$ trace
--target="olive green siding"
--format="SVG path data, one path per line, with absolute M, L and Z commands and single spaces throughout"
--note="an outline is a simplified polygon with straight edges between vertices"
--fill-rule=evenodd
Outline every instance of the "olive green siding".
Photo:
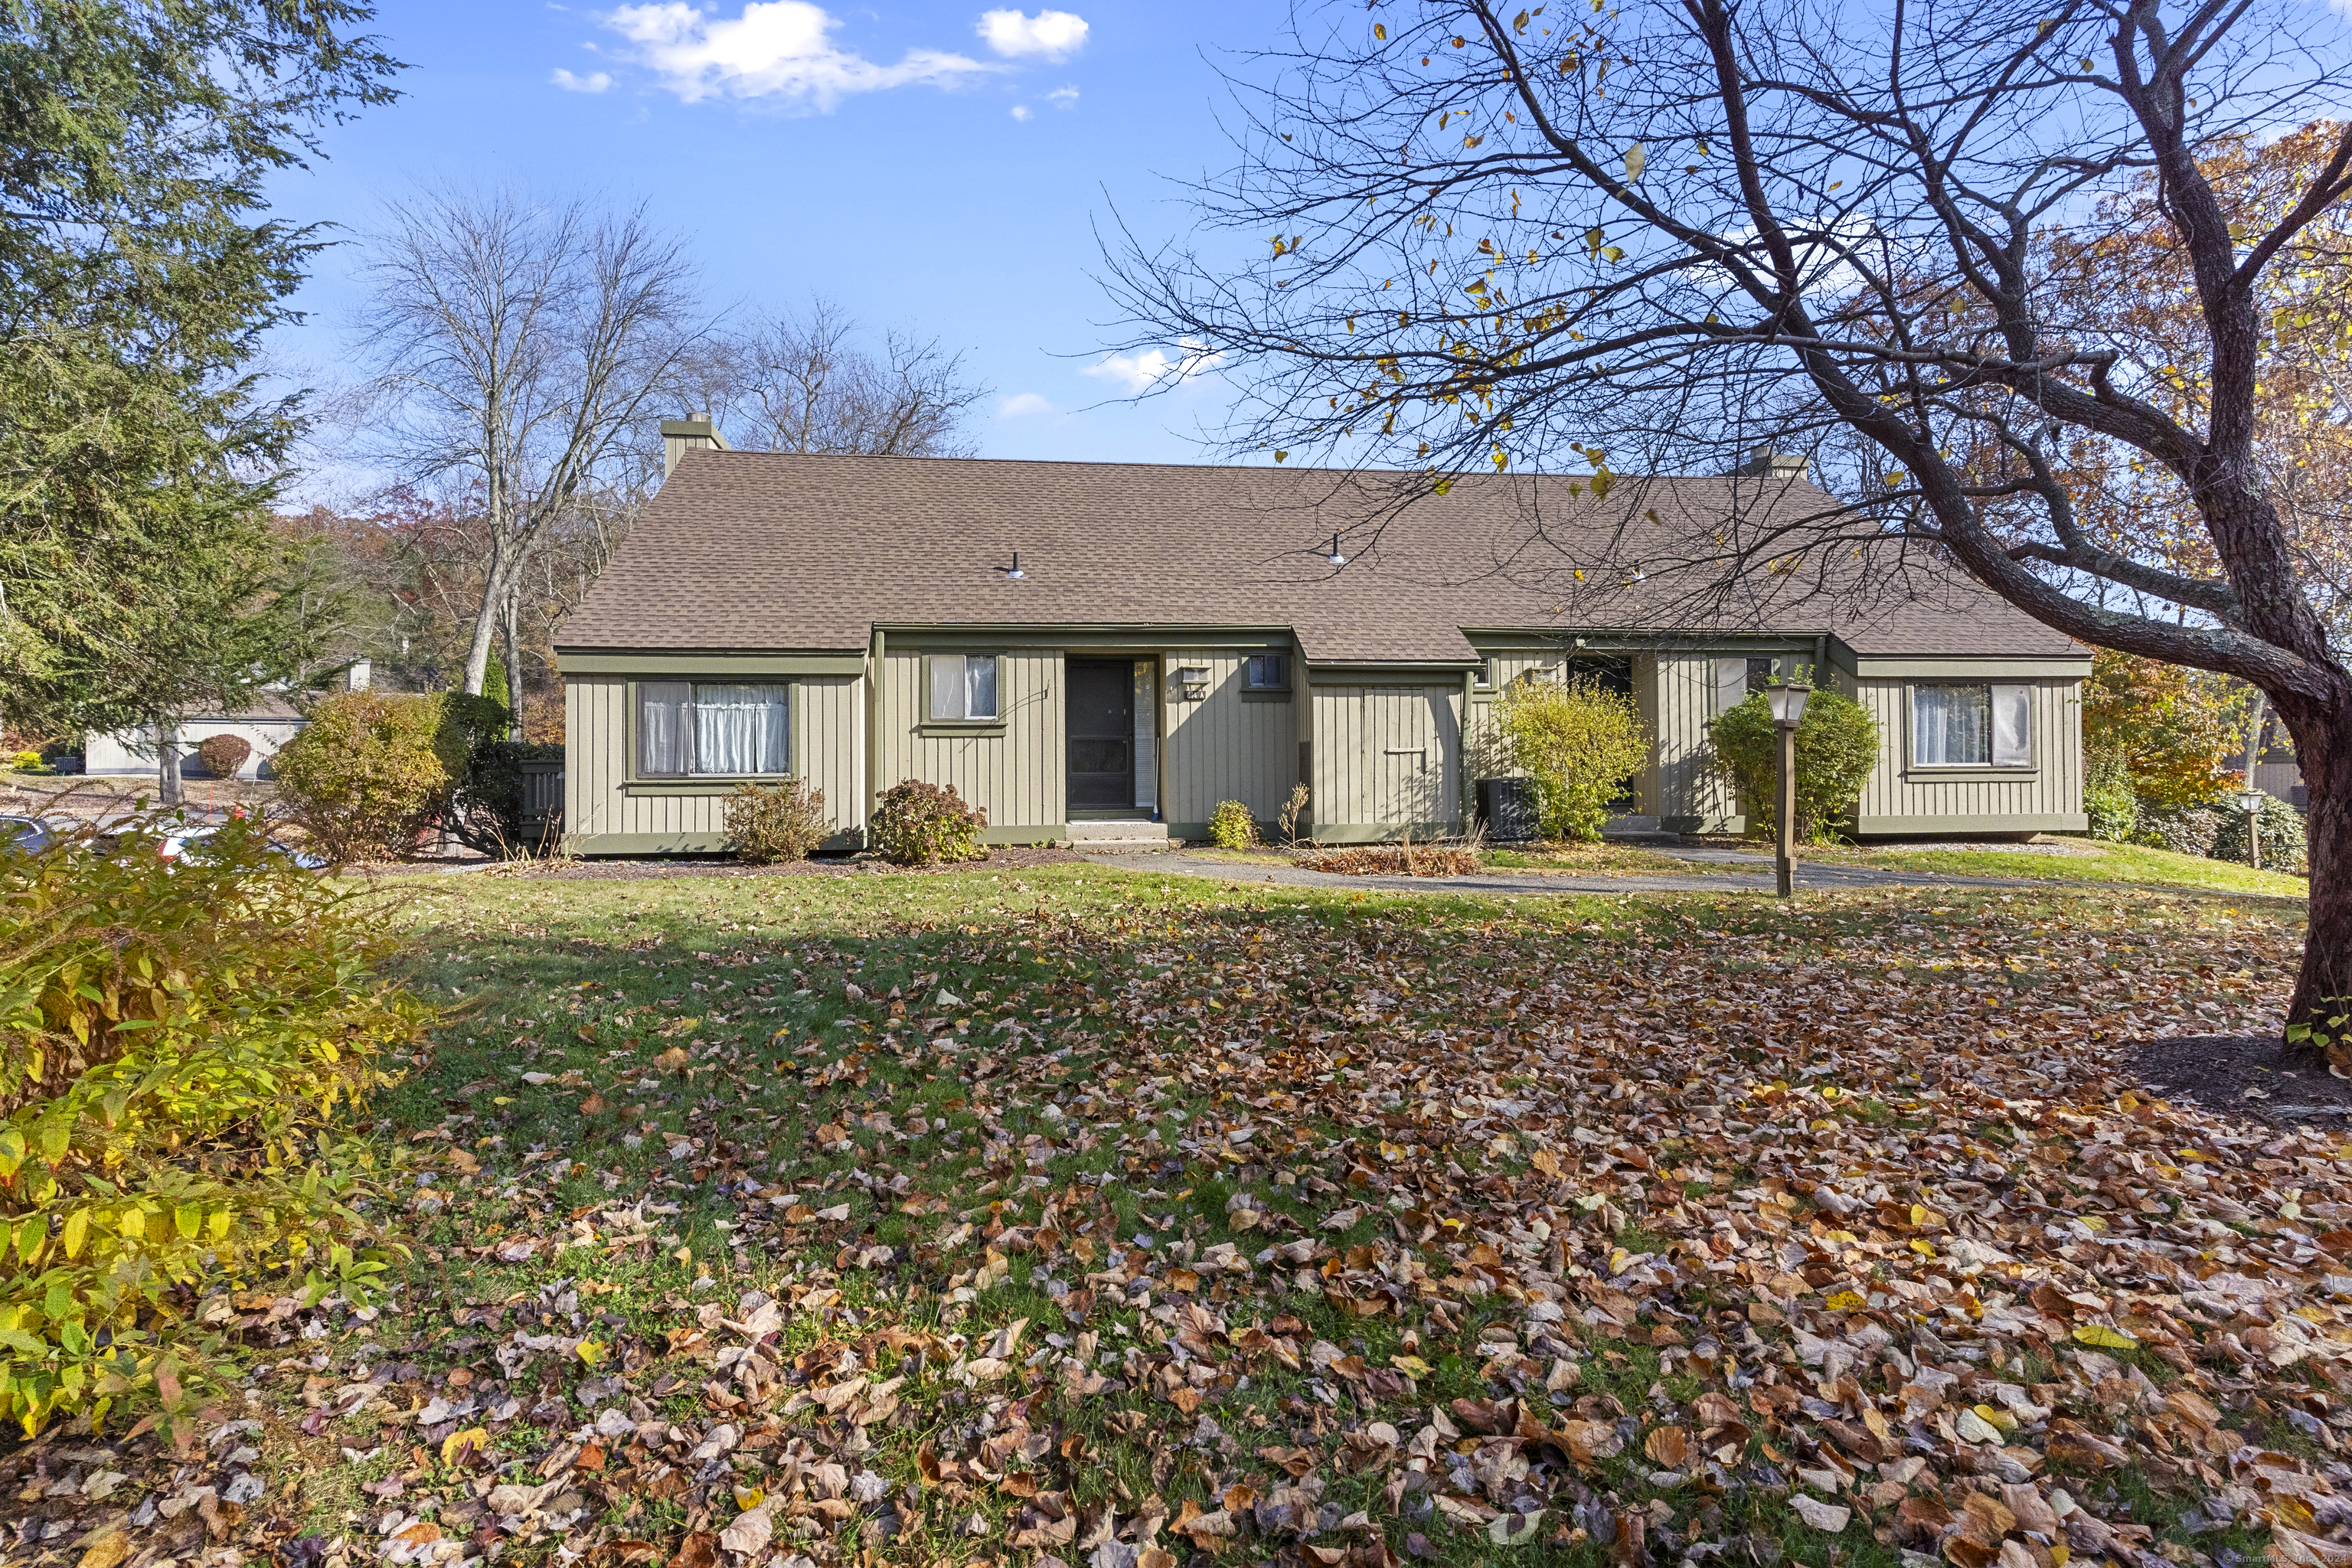
M 1161 658 L 1162 769 L 1161 817 L 1171 823 L 1207 823 L 1218 804 L 1228 799 L 1241 800 L 1261 824 L 1275 820 L 1299 778 L 1297 708 L 1290 693 L 1245 692 L 1247 654 L 1230 650 L 1201 652 L 1179 649 Z M 1187 667 L 1207 668 L 1210 677 L 1204 698 L 1189 700 L 1178 671 Z M 1294 657 L 1289 667 L 1294 682 L 1299 671 Z
M 875 783 L 882 790 L 908 778 L 953 786 L 968 804 L 985 811 L 991 829 L 1008 834 L 1025 828 L 1053 829 L 1041 837 L 1058 837 L 1066 814 L 1064 655 L 1057 649 L 1008 647 L 990 650 L 999 654 L 998 724 L 961 729 L 929 722 L 926 651 L 912 639 L 892 636 L 881 660 L 876 731 Z M 979 651 L 961 643 L 954 651 Z
M 1559 649 L 1496 649 L 1488 687 L 1462 671 L 1308 668 L 1291 647 L 1290 692 L 1246 692 L 1244 638 L 1221 647 L 1104 648 L 1100 656 L 1158 659 L 1156 711 L 1159 815 L 1181 837 L 1197 837 L 1221 800 L 1242 799 L 1261 822 L 1272 822 L 1298 782 L 1310 784 L 1312 832 L 1328 840 L 1448 834 L 1465 822 L 1468 781 L 1512 771 L 1493 723 L 1496 698 L 1513 679 L 1558 668 Z M 877 678 L 816 670 L 789 675 L 793 771 L 823 792 L 838 847 L 860 844 L 872 795 L 907 777 L 948 784 L 987 813 L 992 842 L 1023 844 L 1066 836 L 1065 650 L 892 633 L 872 664 Z M 1865 835 L 2082 830 L 2079 675 L 2070 668 L 1979 669 L 1960 658 L 1908 660 L 1898 670 L 1827 667 L 1825 682 L 1868 708 L 1882 728 L 1882 753 L 1859 802 L 1855 829 Z M 740 663 L 680 670 L 673 661 L 657 670 L 570 672 L 567 676 L 566 838 L 581 853 L 710 852 L 724 848 L 724 803 L 731 780 L 630 781 L 635 677 L 740 679 Z M 1741 831 L 1745 818 L 1711 760 L 1706 731 L 1717 704 L 1716 652 L 1678 647 L 1633 655 L 1633 695 L 1655 744 L 1637 786 L 1638 809 L 1672 831 Z M 2034 764 L 2025 769 L 1911 768 L 1910 695 L 1916 681 L 1937 679 L 2019 680 L 2032 690 Z M 1000 657 L 998 721 L 959 727 L 928 719 L 929 644 Z M 1210 672 L 1204 696 L 1189 700 L 1178 672 L 1190 666 Z
M 1677 651 L 1654 655 L 1655 758 L 1643 794 L 1646 810 L 1659 816 L 1662 827 L 1686 832 L 1741 831 L 1745 824 L 1727 781 L 1714 765 L 1707 728 L 1715 716 L 1715 653 Z
M 2026 769 L 1920 769 L 1910 766 L 1910 679 L 1840 676 L 1835 684 L 1871 712 L 1881 728 L 1881 757 L 1858 802 L 1856 830 L 1863 834 L 1933 833 L 1942 831 L 2083 831 L 2088 826 L 2082 805 L 2083 759 L 2080 729 L 2080 682 L 2072 678 L 2021 681 L 2032 690 L 2032 765 Z M 1954 826 L 1922 826 L 1937 819 L 1954 819 Z
M 629 784 L 633 678 L 603 674 L 568 677 L 566 683 L 565 835 L 582 853 L 713 850 L 724 846 L 724 796 L 735 786 L 731 782 L 687 779 Z M 842 842 L 851 842 L 863 823 L 864 785 L 860 710 L 864 683 L 858 677 L 804 677 L 793 680 L 791 753 L 793 772 L 824 794 L 827 815 Z
M 1446 685 L 1340 684 L 1328 673 L 1317 673 L 1313 688 L 1313 819 L 1318 838 L 1346 839 L 1455 831 L 1462 822 L 1459 765 L 1463 695 L 1458 678 Z

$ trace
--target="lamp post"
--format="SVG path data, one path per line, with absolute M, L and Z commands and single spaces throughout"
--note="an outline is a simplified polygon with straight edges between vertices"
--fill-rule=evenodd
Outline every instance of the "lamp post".
M 1778 807 L 1776 814 L 1776 868 L 1779 897 L 1785 899 L 1793 897 L 1793 821 L 1795 815 L 1795 746 L 1797 732 L 1811 689 L 1810 685 L 1798 681 L 1767 687 L 1765 693 L 1770 713 L 1779 731 Z
M 2245 815 L 2249 843 L 2250 863 L 2253 868 L 2260 869 L 2259 812 L 2267 792 L 2251 787 L 2235 794 L 2237 803 Z

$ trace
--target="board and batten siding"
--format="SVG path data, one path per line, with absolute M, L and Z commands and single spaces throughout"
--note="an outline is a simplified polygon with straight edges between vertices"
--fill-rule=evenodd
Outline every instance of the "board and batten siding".
M 710 851 L 724 847 L 724 798 L 732 785 L 716 782 L 698 788 L 693 780 L 666 781 L 631 790 L 628 781 L 632 678 L 620 675 L 570 676 L 565 682 L 567 745 L 564 786 L 564 833 L 587 853 Z M 838 839 L 862 830 L 865 795 L 861 677 L 793 677 L 791 754 L 793 772 L 824 793 L 825 814 Z
M 1171 652 L 1161 658 L 1161 711 L 1164 716 L 1161 816 L 1181 837 L 1186 827 L 1204 832 L 1217 805 L 1231 798 L 1242 801 L 1260 824 L 1274 822 L 1298 782 L 1297 705 L 1289 693 L 1244 694 L 1248 652 Z M 1207 668 L 1210 678 L 1206 695 L 1198 701 L 1187 699 L 1178 672 L 1186 668 Z M 1295 658 L 1290 666 L 1294 682 L 1298 676 Z
M 1834 682 L 1873 714 L 1881 731 L 1880 762 L 1866 782 L 1857 807 L 1856 831 L 1862 834 L 2062 831 L 2084 831 L 2088 826 L 2082 804 L 2083 756 L 2080 731 L 2080 680 L 2073 679 L 2021 680 L 2032 690 L 2033 765 L 2027 770 L 1916 770 L 1910 765 L 1909 689 L 1921 680 L 1864 676 Z M 1950 679 L 1966 681 L 1978 678 L 1957 673 Z
M 908 778 L 952 786 L 968 805 L 986 811 L 992 842 L 1024 842 L 1062 836 L 1066 808 L 1063 653 L 1058 650 L 1007 648 L 998 652 L 1000 729 L 962 732 L 929 725 L 925 651 L 893 637 L 881 662 L 876 735 L 876 784 L 883 791 Z M 977 652 L 967 644 L 939 651 Z
M 1459 831 L 1463 821 L 1459 785 L 1463 694 L 1460 685 L 1340 683 L 1328 674 L 1317 674 L 1312 689 L 1314 720 L 1312 805 L 1315 837 L 1319 840 L 1344 841 L 1397 837 L 1408 829 L 1419 837 Z
M 1730 784 L 1714 763 L 1708 727 L 1716 716 L 1715 653 L 1661 652 L 1641 663 L 1654 663 L 1651 717 L 1655 735 L 1653 764 L 1642 791 L 1647 809 L 1660 817 L 1662 827 L 1686 832 L 1740 831 L 1745 824 Z

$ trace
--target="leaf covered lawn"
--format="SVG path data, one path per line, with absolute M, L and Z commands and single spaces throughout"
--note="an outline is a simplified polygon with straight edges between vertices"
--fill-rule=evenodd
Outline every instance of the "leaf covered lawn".
M 2118 1069 L 2129 1041 L 2259 1026 L 2284 998 L 2298 941 L 2293 908 L 2142 893 L 1819 896 L 1792 911 L 1739 895 L 1498 900 L 1331 894 L 1059 868 L 918 877 L 472 878 L 416 894 L 417 973 L 457 1012 L 377 1131 L 414 1157 L 398 1226 L 417 1250 L 381 1312 L 252 1293 L 209 1305 L 247 1345 L 251 1378 L 195 1451 L 57 1432 L 0 1461 L 24 1561 L 326 1567 L 502 1561 L 730 1568 L 859 1563 L 1377 1568 L 1416 1561 L 1999 1568 L 2352 1563 L 2352 1193 L 2342 1140 L 2150 1101 Z

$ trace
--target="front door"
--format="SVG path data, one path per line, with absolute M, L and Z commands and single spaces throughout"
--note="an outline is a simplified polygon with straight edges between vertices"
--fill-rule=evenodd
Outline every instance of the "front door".
M 1134 806 L 1134 661 L 1068 660 L 1066 710 L 1068 805 L 1074 812 L 1133 810 Z

